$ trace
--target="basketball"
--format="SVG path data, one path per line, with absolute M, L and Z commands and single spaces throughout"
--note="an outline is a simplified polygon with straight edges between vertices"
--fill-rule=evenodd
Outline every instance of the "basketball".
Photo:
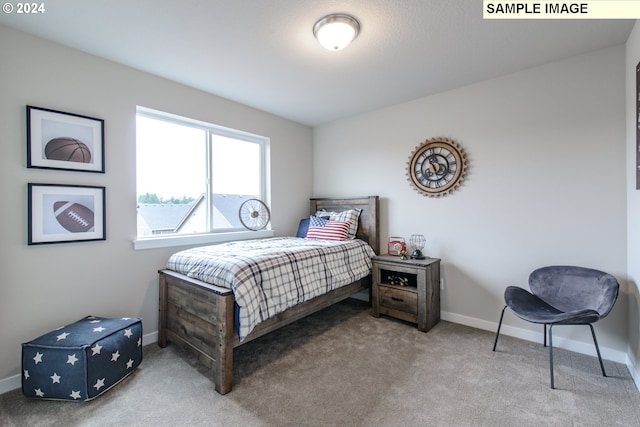
M 45 155 L 47 159 L 77 162 L 82 163 L 91 163 L 91 153 L 87 145 L 77 139 L 69 137 L 59 137 L 50 140 L 45 147 Z

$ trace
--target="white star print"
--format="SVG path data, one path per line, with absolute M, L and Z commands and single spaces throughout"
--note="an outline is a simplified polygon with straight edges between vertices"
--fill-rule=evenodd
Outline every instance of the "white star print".
M 139 338 L 137 342 L 137 346 L 140 347 L 141 345 L 141 338 Z
M 57 341 L 63 340 L 67 338 L 66 337 L 70 335 L 70 333 L 65 332 L 57 336 Z
M 128 369 L 132 368 L 134 361 L 131 359 L 130 358 L 126 364 L 127 369 Z
M 91 348 L 92 352 L 92 356 L 98 354 L 100 354 L 100 352 L 102 348 L 97 342 L 94 347 Z
M 80 391 L 74 391 L 72 390 L 70 397 L 74 399 L 79 399 L 81 398 Z
M 124 334 L 127 338 L 130 338 L 133 334 L 131 329 L 125 329 Z
M 105 378 L 101 379 L 98 379 L 96 383 L 93 387 L 95 387 L 97 391 L 98 390 L 102 387 L 104 386 L 104 384 Z
M 100 320 L 94 319 L 95 320 L 91 320 L 90 323 L 100 323 Z
M 36 365 L 39 363 L 43 362 L 42 361 L 43 354 L 38 352 L 37 352 L 33 359 L 34 360 Z
M 92 331 L 97 332 L 101 332 L 105 330 L 105 328 L 103 327 L 97 327 L 92 329 L 94 330 Z
M 114 352 L 116 353 L 112 353 L 112 356 L 111 361 L 117 361 L 120 356 L 119 351 Z
M 36 396 L 40 397 L 44 397 L 44 394 L 41 389 L 36 389 L 34 390 L 36 395 Z
M 68 355 L 68 359 L 66 363 L 73 365 L 75 364 L 75 362 L 79 360 L 76 356 L 75 354 L 71 354 L 73 355 Z
M 49 377 L 52 379 L 52 383 L 60 383 L 60 379 L 61 377 L 54 372 L 55 373 L 51 376 Z
M 30 376 L 28 370 L 24 370 L 24 379 L 28 379 Z

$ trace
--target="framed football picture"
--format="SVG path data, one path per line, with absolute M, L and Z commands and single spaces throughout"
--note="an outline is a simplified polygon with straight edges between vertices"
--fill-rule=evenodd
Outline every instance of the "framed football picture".
M 104 120 L 95 118 L 27 105 L 27 167 L 32 168 L 57 169 L 89 172 L 104 173 Z
M 105 210 L 105 187 L 72 185 L 40 184 L 28 183 L 28 245 L 85 241 L 106 240 Z

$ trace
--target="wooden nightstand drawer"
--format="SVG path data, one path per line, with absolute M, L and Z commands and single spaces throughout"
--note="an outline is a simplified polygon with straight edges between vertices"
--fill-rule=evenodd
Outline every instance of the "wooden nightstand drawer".
M 434 258 L 428 258 L 421 260 L 403 260 L 398 257 L 386 255 L 379 255 L 372 258 L 372 316 L 377 317 L 384 315 L 393 317 L 409 322 L 417 323 L 418 329 L 425 332 L 431 329 L 440 319 L 440 259 Z
M 394 310 L 398 310 L 410 314 L 417 315 L 418 311 L 418 299 L 417 292 L 384 286 L 380 286 L 379 291 L 380 305 Z

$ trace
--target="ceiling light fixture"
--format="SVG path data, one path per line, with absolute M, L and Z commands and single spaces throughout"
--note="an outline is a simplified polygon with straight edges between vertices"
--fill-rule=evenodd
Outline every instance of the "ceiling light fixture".
M 355 39 L 359 32 L 360 28 L 359 22 L 351 16 L 343 14 L 331 14 L 320 19 L 313 27 L 313 33 L 323 47 L 328 50 L 333 51 L 337 51 L 342 49 L 349 45 L 351 41 Z

